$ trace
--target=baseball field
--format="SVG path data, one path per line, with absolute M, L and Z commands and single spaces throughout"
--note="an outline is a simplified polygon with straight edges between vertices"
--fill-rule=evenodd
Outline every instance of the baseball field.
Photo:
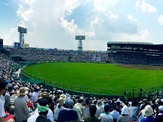
M 137 95 L 141 87 L 142 88 L 147 91 L 149 91 L 159 87 L 163 84 L 163 67 L 153 66 L 146 66 L 124 65 L 114 64 L 88 63 L 84 63 L 64 62 L 56 62 L 52 63 L 42 63 L 29 66 L 22 71 L 27 75 L 36 79 L 41 79 L 45 82 L 52 85 L 70 90 L 74 90 L 74 91 L 90 93 L 101 94 L 122 95 L 123 91 L 125 90 L 129 92 L 133 91 L 134 90 Z

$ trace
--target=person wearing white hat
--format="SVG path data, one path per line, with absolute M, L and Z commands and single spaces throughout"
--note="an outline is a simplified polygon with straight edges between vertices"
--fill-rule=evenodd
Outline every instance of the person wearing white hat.
M 71 98 L 67 98 L 65 102 L 65 109 L 60 111 L 58 117 L 57 122 L 71 122 L 69 121 L 77 122 L 78 120 L 78 116 L 77 112 L 73 109 L 74 103 L 74 102 Z
M 156 122 L 163 122 L 163 105 L 161 105 L 159 107 L 158 106 L 159 112 L 155 119 Z
M 144 109 L 145 115 L 146 116 L 139 121 L 142 122 L 155 122 L 155 119 L 153 115 L 154 114 L 153 109 L 150 105 L 146 105 Z
M 118 122 L 132 122 L 132 119 L 129 112 L 129 109 L 125 104 L 122 109 L 121 114 L 118 120 Z

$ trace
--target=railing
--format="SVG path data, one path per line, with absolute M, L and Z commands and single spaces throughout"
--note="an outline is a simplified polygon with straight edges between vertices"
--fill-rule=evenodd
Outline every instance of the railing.
M 70 92 L 71 93 L 83 94 L 91 96 L 91 95 L 98 96 L 104 96 L 118 98 L 118 97 L 122 97 L 126 99 L 131 98 L 148 98 L 156 92 L 157 93 L 159 91 L 163 91 L 163 84 L 149 88 L 144 89 L 142 88 L 128 89 L 124 89 L 121 93 L 115 92 L 118 90 L 114 89 L 98 88 L 90 88 L 86 86 L 79 86 L 71 84 L 64 84 L 60 82 L 54 81 L 49 80 L 42 77 L 38 78 L 35 77 L 29 74 L 22 74 L 21 77 L 23 81 L 32 83 L 37 84 L 44 84 L 45 87 L 52 89 L 54 88 L 59 89 Z M 156 93 L 155 95 L 157 95 Z
M 36 78 L 28 74 L 21 74 L 21 79 L 26 82 L 29 82 L 33 84 L 42 84 L 47 88 L 53 89 L 54 88 L 59 89 L 70 92 L 71 93 L 84 94 L 88 96 L 88 95 L 90 96 L 94 95 L 92 96 L 101 96 L 112 97 L 116 98 L 119 97 L 123 97 L 123 94 L 113 94 L 116 90 L 116 88 L 114 92 L 113 89 L 95 88 L 90 88 L 86 86 L 84 87 L 85 86 L 80 86 L 68 84 L 64 84 L 60 82 L 54 81 L 49 80 L 44 78 Z M 93 91 L 95 92 L 92 92 Z

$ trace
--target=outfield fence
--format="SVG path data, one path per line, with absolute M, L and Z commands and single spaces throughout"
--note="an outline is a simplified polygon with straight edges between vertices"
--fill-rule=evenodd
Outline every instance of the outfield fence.
M 113 90 L 111 89 L 107 90 L 109 89 L 96 89 L 96 92 L 95 93 L 91 92 L 93 89 L 91 89 L 88 87 L 81 87 L 68 84 L 64 84 L 59 82 L 53 81 L 47 80 L 49 79 L 41 78 L 36 78 L 30 75 L 25 74 L 21 74 L 21 77 L 22 81 L 27 82 L 29 82 L 33 84 L 40 84 L 44 86 L 45 88 L 50 89 L 51 89 L 51 90 L 55 88 L 56 89 L 58 89 L 69 92 L 71 94 L 81 94 L 87 96 L 99 96 L 116 98 L 123 97 L 123 95 L 117 94 L 118 95 L 113 94 Z M 104 91 L 108 91 L 108 93 L 107 94 L 103 94 Z M 95 89 L 94 90 L 95 92 Z

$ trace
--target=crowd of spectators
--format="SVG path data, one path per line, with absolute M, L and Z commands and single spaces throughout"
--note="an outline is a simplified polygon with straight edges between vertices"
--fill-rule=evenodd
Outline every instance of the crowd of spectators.
M 15 66 L 20 65 L 7 58 L 3 53 L 0 57 L 0 122 L 163 122 L 163 98 L 155 98 L 151 100 L 147 99 L 139 99 L 125 100 L 121 98 L 93 97 L 85 97 L 85 95 L 81 95 L 71 94 L 67 92 L 61 90 L 55 89 L 45 89 L 44 85 L 38 84 L 32 84 L 28 82 L 24 82 L 20 79 L 15 76 Z
M 119 52 L 109 53 L 109 61 L 113 63 L 127 64 L 136 65 L 145 65 L 158 66 L 162 66 L 163 64 L 163 54 L 156 55 L 148 53 L 142 52 L 128 52 L 130 51 L 126 52 L 120 51 Z
M 1 109 L 0 115 L 1 121 L 4 122 L 2 119 L 4 117 L 5 121 L 15 122 L 72 122 L 70 121 L 77 122 L 146 122 L 151 119 L 152 120 L 148 122 L 162 122 L 163 118 L 163 98 L 155 99 L 151 101 L 146 99 L 126 101 L 120 98 L 116 99 L 115 98 L 111 99 L 102 97 L 103 98 L 96 97 L 92 97 L 88 98 L 83 95 L 72 95 L 63 91 L 59 90 L 51 90 L 45 89 L 43 85 L 31 84 L 26 82 L 18 81 L 19 82 L 12 81 L 8 83 L 4 80 L 1 79 L 0 84 L 0 93 L 1 97 L 0 102 L 0 111 Z M 8 102 L 6 106 L 7 100 Z M 6 113 L 5 115 L 4 110 Z
M 31 48 L 22 48 L 20 49 L 16 48 L 12 48 L 6 47 L 5 50 L 9 53 L 10 57 L 21 57 L 23 60 L 28 61 L 33 61 L 37 62 L 42 61 L 53 61 L 66 62 L 70 61 L 71 62 L 101 62 L 105 63 L 107 58 L 107 52 L 105 51 L 86 51 L 80 52 L 73 50 L 67 50 L 49 49 Z

